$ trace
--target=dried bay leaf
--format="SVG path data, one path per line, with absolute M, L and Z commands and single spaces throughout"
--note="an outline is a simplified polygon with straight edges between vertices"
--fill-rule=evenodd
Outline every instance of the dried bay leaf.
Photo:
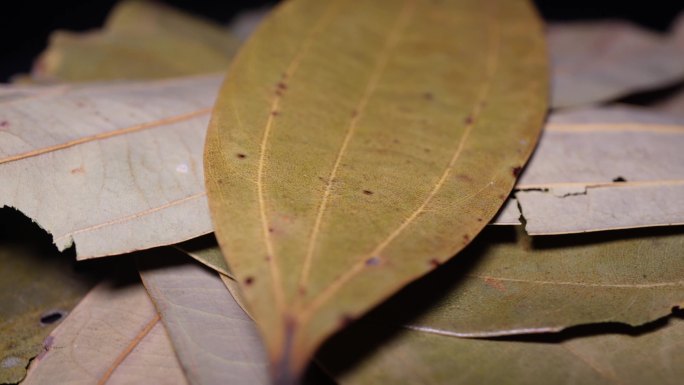
M 684 224 L 684 151 L 684 120 L 680 117 L 664 115 L 638 108 L 617 106 L 552 113 L 538 147 L 515 187 L 515 201 L 509 202 L 494 223 L 515 224 L 515 205 L 520 204 L 528 233 L 535 235 L 593 231 L 640 227 Z
M 490 227 L 483 232 L 462 256 L 472 263 L 465 272 L 461 266 L 447 266 L 434 278 L 425 282 L 411 298 L 426 298 L 432 293 L 445 293 L 440 297 L 435 295 L 427 311 L 407 323 L 409 327 L 441 334 L 465 337 L 483 337 L 559 331 L 575 325 L 597 323 L 616 322 L 639 326 L 670 314 L 672 308 L 684 306 L 684 234 L 681 229 L 655 229 L 636 232 L 618 232 L 599 234 L 578 234 L 574 236 L 531 238 L 520 227 Z M 399 315 L 408 308 L 421 307 L 421 303 L 398 302 L 390 308 Z
M 210 232 L 211 227 L 202 180 L 203 168 L 201 155 L 209 113 L 220 81 L 220 76 L 201 76 L 179 79 L 129 83 L 42 87 L 7 87 L 0 98 L 0 204 L 17 208 L 52 234 L 58 249 L 63 250 L 75 242 L 77 257 L 81 259 L 116 254 L 183 241 Z
M 71 260 L 54 252 L 36 249 L 2 240 L 0 244 L 0 305 L 0 383 L 17 383 L 24 377 L 29 360 L 41 352 L 44 340 L 94 284 L 94 278 L 75 271 Z
M 376 349 L 368 352 L 357 365 L 343 366 L 342 362 L 358 355 L 361 348 L 357 342 L 374 338 L 381 329 L 370 329 L 348 337 L 348 343 L 341 340 L 325 352 L 321 360 L 324 366 L 333 373 L 340 384 L 347 385 L 378 384 L 428 384 L 432 385 L 483 384 L 577 384 L 600 385 L 618 384 L 631 385 L 656 384 L 679 384 L 684 373 L 684 319 L 672 317 L 667 325 L 652 332 L 638 335 L 612 334 L 601 334 L 566 340 L 559 343 L 528 342 L 458 338 L 411 330 L 400 330 Z
M 177 249 L 216 271 L 232 279 L 234 278 L 233 274 L 231 273 L 221 252 L 217 245 L 216 240 L 213 234 L 209 234 L 204 236 L 184 242 L 175 246 Z
M 139 281 L 125 282 L 108 281 L 96 286 L 83 300 L 59 327 L 55 329 L 45 341 L 45 351 L 31 363 L 27 376 L 22 384 L 135 384 L 146 383 L 184 385 L 188 383 L 179 364 L 166 331 L 145 289 Z
M 118 4 L 112 11 L 103 30 L 85 33 L 58 31 L 52 34 L 48 48 L 39 58 L 34 66 L 32 76 L 39 81 L 62 81 L 75 82 L 120 79 L 147 79 L 191 75 L 223 70 L 228 66 L 239 43 L 227 29 L 157 3 L 142 1 L 125 1 Z
M 210 127 L 205 156 L 208 192 L 217 235 L 232 270 L 242 285 L 244 297 L 263 334 L 275 376 L 284 382 L 298 376 L 319 344 L 330 334 L 460 250 L 494 215 L 512 187 L 517 173 L 534 146 L 545 108 L 546 64 L 540 25 L 527 1 L 456 1 L 437 3 L 424 1 L 322 2 L 302 0 L 288 2 L 271 14 L 239 54 L 221 91 Z
M 218 274 L 194 263 L 188 264 L 189 258 L 180 252 L 167 248 L 155 256 L 144 256 L 138 260 L 142 279 L 161 316 L 176 349 L 177 354 L 190 382 L 194 384 L 268 384 L 268 362 L 255 325 L 226 289 Z
M 561 23 L 551 24 L 548 28 L 548 39 L 552 61 L 552 76 L 553 82 L 552 107 L 568 107 L 591 104 L 617 98 L 634 92 L 648 90 L 669 85 L 684 80 L 684 17 L 680 17 L 669 36 L 662 36 L 656 33 L 641 29 L 627 22 L 613 21 Z

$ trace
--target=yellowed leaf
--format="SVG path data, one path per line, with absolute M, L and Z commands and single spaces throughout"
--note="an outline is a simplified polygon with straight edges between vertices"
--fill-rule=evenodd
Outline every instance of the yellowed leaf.
M 684 119 L 630 107 L 605 107 L 594 109 L 585 109 L 552 114 L 536 151 L 517 183 L 515 196 L 517 200 L 509 203 L 495 223 L 515 224 L 515 206 L 519 204 L 526 222 L 526 230 L 531 234 L 554 234 L 653 226 L 684 224 L 684 151 Z
M 534 146 L 546 105 L 546 57 L 540 25 L 528 1 L 447 1 L 438 3 L 422 0 L 364 2 L 296 0 L 285 3 L 267 18 L 236 58 L 220 94 L 209 131 L 206 152 L 208 190 L 217 235 L 230 266 L 242 285 L 244 297 L 264 336 L 275 375 L 285 381 L 298 376 L 319 344 L 329 335 L 405 285 L 455 254 L 490 221 L 511 189 L 517 173 Z
M 684 15 L 678 19 L 671 33 L 667 36 L 641 29 L 627 22 L 613 21 L 561 23 L 551 24 L 548 28 L 548 38 L 552 62 L 553 95 L 552 102 L 553 107 L 568 107 L 591 104 L 617 98 L 634 92 L 649 90 L 665 86 L 681 81 L 684 77 Z
M 56 328 L 44 342 L 45 351 L 30 364 L 27 377 L 21 384 L 138 384 L 145 383 L 186 385 L 187 381 L 174 354 L 173 348 L 157 313 L 142 284 L 136 281 L 125 283 L 109 281 L 96 286 L 73 311 L 62 324 Z
M 188 256 L 172 249 L 162 249 L 155 255 L 146 255 L 139 258 L 140 273 L 147 290 L 159 311 L 173 343 L 180 361 L 191 383 L 204 385 L 215 384 L 268 384 L 268 362 L 259 338 L 256 326 L 229 293 L 217 273 L 190 262 Z
M 203 171 L 201 155 L 206 126 L 220 78 L 216 75 L 180 79 L 144 82 L 73 86 L 33 87 L 5 87 L 0 93 L 0 206 L 11 206 L 20 210 L 53 235 L 54 242 L 61 251 L 76 242 L 77 258 L 82 259 L 116 254 L 183 241 L 210 232 L 211 227 L 202 180 Z

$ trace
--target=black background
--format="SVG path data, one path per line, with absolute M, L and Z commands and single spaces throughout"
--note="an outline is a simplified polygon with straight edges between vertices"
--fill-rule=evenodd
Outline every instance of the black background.
M 56 0 L 43 2 L 2 0 L 0 7 L 0 74 L 0 83 L 5 81 L 14 74 L 29 71 L 32 61 L 44 48 L 51 30 L 64 29 L 80 31 L 96 28 L 102 25 L 108 12 L 118 0 Z M 543 16 L 548 20 L 568 20 L 614 18 L 628 19 L 650 29 L 666 31 L 676 16 L 684 10 L 684 0 L 621 0 L 536 0 L 535 2 Z M 240 10 L 271 4 L 277 4 L 276 0 L 226 0 L 222 1 L 180 0 L 167 0 L 162 2 L 211 19 L 223 23 L 230 21 Z

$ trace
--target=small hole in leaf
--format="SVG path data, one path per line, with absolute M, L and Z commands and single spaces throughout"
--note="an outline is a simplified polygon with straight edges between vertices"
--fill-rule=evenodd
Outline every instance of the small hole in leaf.
M 62 311 L 52 311 L 40 317 L 40 323 L 43 325 L 48 325 L 57 322 L 63 318 L 64 314 Z
M 615 178 L 614 177 L 613 182 L 619 183 L 621 182 L 625 182 L 627 181 L 624 177 L 620 176 L 619 176 Z

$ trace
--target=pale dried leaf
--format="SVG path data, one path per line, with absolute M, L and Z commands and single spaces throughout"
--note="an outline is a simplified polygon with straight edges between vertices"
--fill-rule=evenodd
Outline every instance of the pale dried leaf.
M 508 215 L 499 217 L 494 223 L 515 224 L 515 205 L 519 204 L 526 222 L 526 230 L 531 234 L 554 234 L 679 224 L 684 223 L 684 118 L 656 114 L 639 108 L 614 107 L 610 108 L 586 109 L 552 114 L 538 147 L 516 185 L 515 200 L 501 211 Z
M 673 30 L 669 36 L 660 35 L 621 21 L 581 22 L 551 24 L 548 28 L 548 40 L 552 61 L 552 107 L 566 107 L 591 104 L 617 98 L 633 92 L 647 90 L 669 85 L 684 79 L 684 17 L 680 17 Z
M 49 335 L 44 344 L 45 351 L 31 363 L 26 379 L 21 383 L 26 385 L 37 384 L 139 384 L 146 383 L 176 385 L 187 385 L 186 380 L 160 318 L 141 283 L 135 282 L 124 284 L 113 282 L 105 282 L 95 287 L 73 311 L 65 321 Z
M 190 263 L 188 256 L 172 249 L 162 249 L 157 256 L 148 255 L 138 259 L 138 263 L 141 268 L 140 274 L 147 290 L 160 313 L 190 383 L 197 385 L 222 384 L 269 384 L 268 361 L 255 325 L 226 289 L 218 274 L 194 263 Z
M 54 242 L 61 251 L 76 242 L 77 258 L 82 259 L 109 255 L 180 242 L 212 231 L 203 184 L 202 150 L 209 113 L 221 78 L 215 75 L 160 81 L 74 86 L 34 87 L 6 87 L 0 96 L 0 206 L 13 206 L 24 213 L 53 235 Z

